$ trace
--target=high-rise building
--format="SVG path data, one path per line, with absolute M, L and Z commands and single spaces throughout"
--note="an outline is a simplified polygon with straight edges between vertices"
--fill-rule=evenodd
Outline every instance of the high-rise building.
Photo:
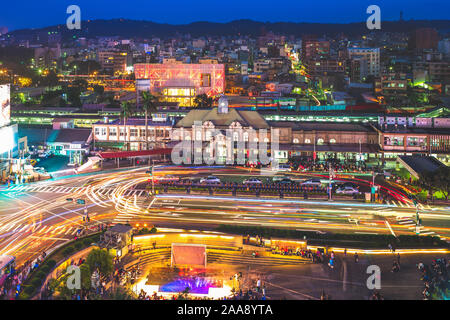
M 330 42 L 326 40 L 316 39 L 311 39 L 307 38 L 302 40 L 302 61 L 313 59 L 320 59 L 327 58 L 330 53 Z
M 358 61 L 360 73 L 360 80 L 365 80 L 363 79 L 370 75 L 375 76 L 380 76 L 380 48 L 348 48 L 348 56 L 350 60 L 354 60 Z M 353 66 L 353 63 L 349 64 Z
M 128 53 L 121 51 L 99 51 L 97 54 L 97 58 L 100 65 L 103 70 L 110 72 L 125 72 L 126 70 L 128 58 Z
M 422 50 L 425 49 L 437 49 L 439 38 L 438 33 L 436 29 L 430 28 L 421 28 L 413 31 L 409 41 L 409 45 L 410 49 Z
M 180 106 L 192 106 L 193 100 L 198 94 L 206 94 L 210 96 L 214 96 L 223 93 L 225 88 L 225 68 L 223 64 L 171 64 L 136 64 L 134 67 L 136 81 L 142 83 L 146 82 L 150 92 L 162 94 L 167 102 L 178 102 Z

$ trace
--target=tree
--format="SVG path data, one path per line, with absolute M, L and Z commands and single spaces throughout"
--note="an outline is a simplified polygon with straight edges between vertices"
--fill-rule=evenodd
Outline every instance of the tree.
M 442 193 L 446 200 L 448 200 L 448 198 L 450 190 L 450 167 L 446 166 L 441 166 L 437 171 L 436 169 L 435 173 L 437 185 L 438 190 Z
M 146 135 L 145 133 L 146 145 L 146 150 L 150 149 L 149 148 L 148 129 L 148 116 L 153 114 L 153 113 L 157 111 L 156 100 L 158 99 L 148 91 L 142 91 L 141 94 L 143 105 L 143 109 L 145 113 L 145 129 Z
M 40 82 L 40 84 L 43 86 L 51 87 L 55 87 L 59 84 L 59 80 L 55 71 L 51 70 L 45 77 L 44 76 Z
M 446 200 L 448 200 L 450 189 L 450 168 L 447 166 L 443 166 L 438 169 L 434 171 L 428 171 L 422 172 L 419 176 L 419 186 L 429 191 L 432 196 L 436 191 L 440 191 L 442 193 Z
M 105 249 L 93 249 L 89 254 L 86 259 L 86 263 L 89 267 L 89 270 L 93 271 L 97 269 L 102 276 L 105 276 L 111 273 L 113 269 L 112 255 L 110 255 L 108 251 Z
M 195 97 L 193 102 L 195 107 L 204 107 L 211 108 L 213 104 L 213 98 L 208 96 L 205 94 L 200 94 Z
M 125 128 L 125 137 L 127 148 L 128 151 L 130 146 L 129 144 L 128 139 L 128 138 L 127 122 L 130 116 L 131 117 L 134 113 L 134 109 L 131 103 L 126 101 L 121 103 L 121 108 L 120 117 L 124 124 Z
M 98 98 L 102 98 L 105 90 L 104 87 L 105 86 L 99 85 L 94 85 L 93 88 L 94 93 L 96 93 L 97 97 L 97 103 L 100 99 Z

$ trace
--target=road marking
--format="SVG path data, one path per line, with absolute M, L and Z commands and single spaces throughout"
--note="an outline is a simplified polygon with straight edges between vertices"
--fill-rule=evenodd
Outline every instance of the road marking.
M 394 237 L 396 237 L 396 235 L 390 225 L 388 221 L 386 220 L 385 219 L 385 223 L 388 228 Z
M 265 283 L 271 286 L 282 289 L 286 291 L 288 291 L 296 294 L 301 295 L 313 300 L 319 300 L 319 299 L 314 297 L 297 291 L 290 289 L 277 285 L 274 284 L 267 281 L 265 281 Z

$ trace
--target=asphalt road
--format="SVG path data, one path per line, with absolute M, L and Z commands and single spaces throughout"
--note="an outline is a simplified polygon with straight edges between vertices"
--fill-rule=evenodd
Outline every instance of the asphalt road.
M 401 203 L 392 203 L 388 205 L 370 204 L 348 201 L 307 201 L 295 199 L 278 199 L 274 198 L 259 200 L 243 197 L 233 198 L 229 196 L 213 197 L 204 195 L 198 196 L 159 195 L 155 197 L 149 197 L 147 191 L 136 188 L 149 181 L 143 167 L 86 174 L 39 182 L 27 185 L 0 189 L 0 254 L 10 254 L 16 256 L 18 265 L 71 239 L 84 227 L 83 216 L 86 207 L 91 220 L 90 226 L 95 228 L 98 224 L 109 223 L 129 223 L 139 227 L 152 225 L 184 229 L 204 228 L 209 229 L 221 224 L 257 225 L 329 232 L 342 232 L 388 234 L 414 234 L 414 224 L 415 208 Z M 440 236 L 446 238 L 450 237 L 450 214 L 448 208 L 424 206 L 421 211 L 424 226 L 421 232 Z M 224 168 L 185 168 L 163 167 L 156 170 L 155 175 L 169 175 L 192 176 L 207 175 L 211 173 L 244 176 L 250 174 L 247 170 Z M 81 205 L 65 200 L 69 198 L 85 200 L 86 205 Z

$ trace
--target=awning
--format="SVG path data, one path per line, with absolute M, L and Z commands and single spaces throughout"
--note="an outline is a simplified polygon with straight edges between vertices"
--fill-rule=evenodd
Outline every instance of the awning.
M 122 158 L 144 157 L 146 156 L 157 155 L 171 154 L 172 150 L 172 148 L 161 148 L 157 149 L 138 151 L 129 151 L 107 152 L 99 152 L 97 155 L 103 159 Z

